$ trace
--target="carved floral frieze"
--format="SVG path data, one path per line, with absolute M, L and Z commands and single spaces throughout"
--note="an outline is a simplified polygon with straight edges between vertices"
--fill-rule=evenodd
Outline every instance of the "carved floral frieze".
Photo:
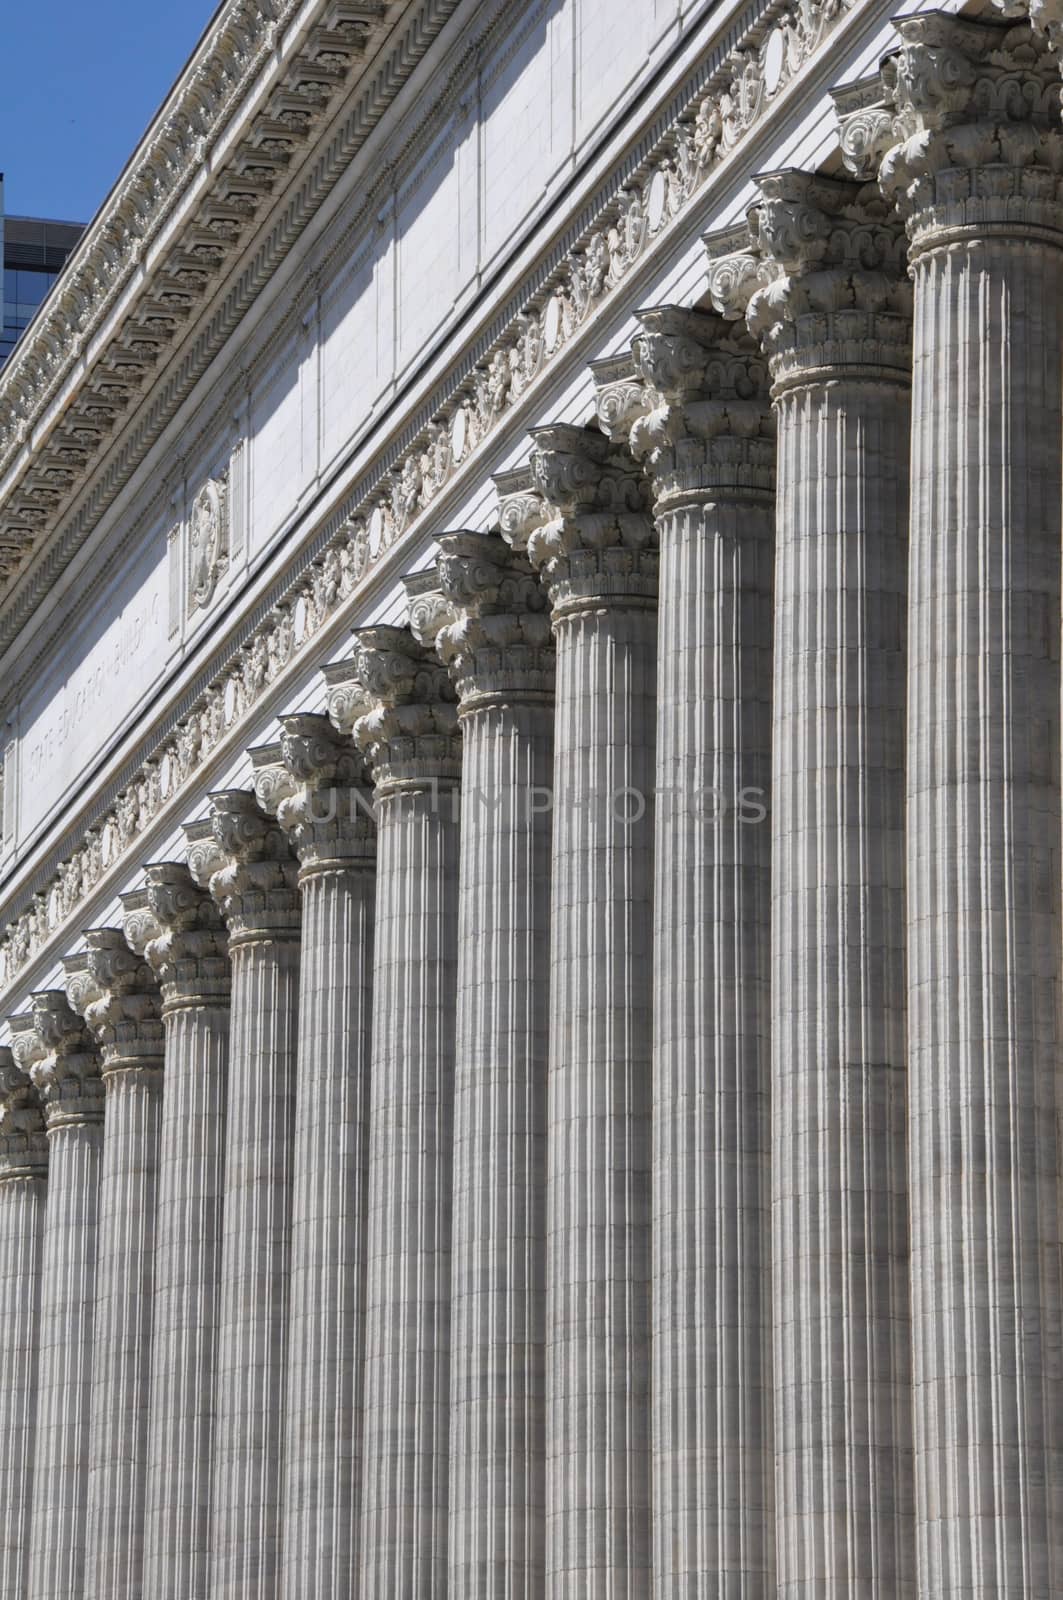
M 0 945 L 0 984 L 9 985 L 185 785 L 231 730 L 248 715 L 272 683 L 419 518 L 588 320 L 609 299 L 653 241 L 685 213 L 708 180 L 816 51 L 856 0 L 785 0 L 761 9 L 742 40 L 659 140 L 634 174 L 628 174 L 597 217 L 502 335 L 391 470 L 384 484 L 354 495 L 342 527 L 306 573 L 292 585 L 102 818 L 12 925 Z

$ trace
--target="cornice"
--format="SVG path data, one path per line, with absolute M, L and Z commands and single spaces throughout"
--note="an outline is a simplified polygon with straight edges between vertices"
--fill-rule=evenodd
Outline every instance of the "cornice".
M 275 603 L 261 603 L 228 660 L 202 674 L 175 726 L 172 713 L 108 810 L 104 799 L 91 825 L 49 879 L 44 872 L 20 891 L 18 915 L 0 946 L 0 984 L 9 988 L 34 961 L 54 949 L 86 900 L 109 884 L 120 888 L 120 869 L 145 847 L 145 836 L 173 823 L 202 781 L 202 773 L 238 745 L 242 727 L 263 714 L 314 653 L 338 638 L 381 569 L 395 567 L 397 552 L 423 538 L 442 494 L 479 472 L 505 431 L 516 425 L 600 312 L 616 307 L 620 291 L 675 233 L 702 225 L 722 172 L 739 160 L 769 111 L 782 115 L 809 70 L 822 68 L 825 42 L 844 19 L 870 9 L 853 0 L 756 0 L 704 50 L 682 90 L 631 146 L 593 201 L 562 222 L 558 237 L 502 315 L 497 313 L 452 365 L 452 376 L 380 452 L 302 550 L 274 591 Z
M 215 24 L 62 276 L 54 294 L 0 375 L 0 648 L 4 650 L 60 574 L 217 353 L 417 66 L 460 0 L 265 0 L 233 0 Z M 263 206 L 310 149 L 316 158 L 248 260 L 243 260 Z M 338 99 L 361 84 L 348 113 L 323 152 L 313 148 L 313 136 Z M 242 269 L 203 323 L 196 320 L 239 259 Z M 108 457 L 107 443 L 129 413 L 134 425 Z M 89 495 L 62 527 L 86 488 Z M 151 380 L 169 362 L 161 382 Z

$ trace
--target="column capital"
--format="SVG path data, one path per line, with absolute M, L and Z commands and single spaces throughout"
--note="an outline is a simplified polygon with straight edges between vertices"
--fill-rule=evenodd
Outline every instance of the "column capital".
M 146 1084 L 158 1079 L 163 1065 L 164 1037 L 160 1011 L 160 994 L 153 972 L 145 960 L 130 948 L 121 930 L 105 927 L 85 931 L 86 951 L 63 961 L 68 999 L 99 1046 L 104 1083 L 110 1085 L 116 1074 L 135 1075 Z
M 447 672 L 432 649 L 415 639 L 409 628 L 383 624 L 355 630 L 351 661 L 325 668 L 329 717 L 340 732 L 350 733 L 373 774 L 377 796 L 460 781 L 461 741 L 454 690 Z
M 707 233 L 701 237 L 708 256 L 707 279 L 708 294 L 715 311 L 729 322 L 744 321 L 752 297 L 771 281 L 771 269 L 756 246 L 755 234 L 748 220 L 740 224 Z
M 547 598 L 530 561 L 496 534 L 457 530 L 438 536 L 440 552 L 432 575 L 432 589 L 409 589 L 411 631 L 426 644 L 431 643 L 447 668 L 459 696 L 459 715 L 468 715 L 492 705 L 516 701 L 549 703 L 553 697 L 555 657 Z
M 230 949 L 244 942 L 297 937 L 300 927 L 300 903 L 297 884 L 298 866 L 285 836 L 275 820 L 262 810 L 252 792 L 242 789 L 220 790 L 210 795 L 209 836 L 202 825 L 184 828 L 189 845 L 189 866 L 193 879 L 211 894 L 229 930 Z
M 906 273 L 906 237 L 890 206 L 874 186 L 792 170 L 761 174 L 755 180 L 761 197 L 748 214 L 748 242 L 735 261 L 730 251 L 730 232 L 705 239 L 710 256 L 710 293 L 718 311 L 730 318 L 742 313 L 750 333 L 760 341 L 769 359 L 776 395 L 793 384 L 839 378 L 910 382 L 911 288 Z
M 219 911 L 208 894 L 196 884 L 186 864 L 166 862 L 147 865 L 145 887 L 122 895 L 124 936 L 131 949 L 144 957 L 152 969 L 161 988 L 163 1015 L 192 1006 L 229 1005 L 231 978 L 226 932 Z
M 98 1124 L 103 1121 L 105 1092 L 97 1048 L 82 1019 L 71 1006 L 64 991 L 52 990 L 31 994 L 28 1011 L 9 1018 L 15 1064 L 30 1078 L 43 1103 L 46 1126 L 49 1132 L 62 1128 Z
M 1043 35 L 1050 49 L 1058 56 L 1063 46 L 1063 0 L 990 0 L 992 12 L 1002 19 L 1014 21 L 1028 21 L 1036 33 Z
M 653 483 L 657 513 L 724 492 L 731 498 L 770 499 L 774 491 L 774 417 L 768 400 L 766 363 L 755 343 L 743 329 L 705 312 L 665 305 L 638 312 L 641 330 L 633 342 L 633 362 L 647 399 L 646 409 L 634 418 L 629 437 L 633 455 L 644 462 Z
M 435 651 L 439 635 L 453 620 L 453 609 L 439 586 L 437 565 L 433 565 L 402 578 L 407 604 L 407 626 L 414 639 L 430 652 Z
M 530 466 L 524 465 L 518 468 L 495 474 L 492 479 L 498 497 L 499 513 L 499 530 L 502 538 L 516 551 L 526 555 L 529 540 L 535 531 L 550 519 L 551 512 L 535 483 Z
M 654 399 L 652 388 L 637 367 L 630 350 L 617 355 L 589 362 L 595 389 L 595 406 L 598 425 L 607 438 L 622 445 L 628 444 L 634 424 L 651 409 Z
M 646 608 L 656 604 L 658 563 L 657 530 L 652 516 L 648 481 L 629 451 L 595 428 L 559 423 L 533 430 L 530 464 L 533 482 L 546 507 L 548 519 L 529 533 L 526 542 L 527 555 L 547 586 L 555 619 L 612 605 Z
M 252 764 L 252 786 L 257 804 L 268 816 L 277 819 L 279 806 L 294 793 L 295 785 L 294 781 L 284 765 L 279 739 L 267 744 L 250 748 L 247 752 Z
M 913 260 L 923 251 L 967 239 L 995 235 L 1063 246 L 1063 134 L 1060 127 L 1059 66 L 1044 36 L 1024 22 L 962 18 L 940 11 L 894 19 L 899 47 L 881 63 L 879 104 L 860 106 L 842 119 L 841 148 L 848 169 L 861 178 L 874 174 L 906 220 Z M 1044 9 L 1046 27 L 1052 12 Z
M 300 882 L 313 872 L 336 871 L 374 864 L 376 849 L 376 834 L 369 780 L 364 761 L 350 739 L 338 733 L 326 714 L 298 713 L 280 717 L 280 739 L 273 744 L 251 751 L 256 795 L 263 810 L 277 818 L 300 862 Z
M 839 128 L 839 148 L 845 170 L 852 178 L 861 183 L 877 182 L 881 160 L 894 141 L 894 114 L 892 106 L 886 104 L 881 70 L 868 77 L 833 89 L 831 95 Z
M 0 1046 L 0 1183 L 13 1179 L 35 1178 L 47 1176 L 48 1148 L 41 1099 L 31 1079 L 16 1062 L 13 1051 Z

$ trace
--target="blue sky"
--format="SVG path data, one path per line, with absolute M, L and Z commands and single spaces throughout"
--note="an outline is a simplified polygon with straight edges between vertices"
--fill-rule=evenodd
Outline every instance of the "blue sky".
M 13 0 L 0 0 L 0 169 L 5 175 L 5 211 L 87 223 L 101 204 L 217 8 L 217 0 Z

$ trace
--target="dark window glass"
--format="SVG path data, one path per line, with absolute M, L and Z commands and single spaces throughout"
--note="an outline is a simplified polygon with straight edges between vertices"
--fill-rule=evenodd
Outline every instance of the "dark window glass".
M 56 276 L 52 274 L 20 268 L 17 272 L 17 290 L 16 299 L 18 304 L 35 308 L 41 304 Z
M 8 356 L 26 328 L 33 319 L 58 276 L 59 272 L 22 267 L 6 267 L 3 276 L 2 333 L 0 337 L 0 363 Z

